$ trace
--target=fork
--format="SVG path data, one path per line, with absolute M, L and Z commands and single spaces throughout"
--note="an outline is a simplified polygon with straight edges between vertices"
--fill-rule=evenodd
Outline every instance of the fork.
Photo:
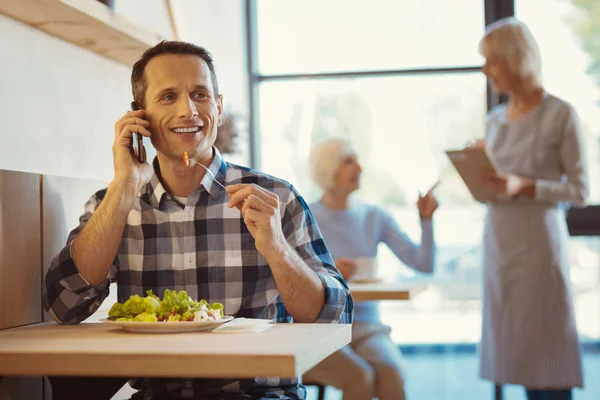
M 192 158 L 188 158 L 189 164 L 189 166 L 198 165 L 199 165 L 203 168 L 210 174 L 213 179 L 213 181 L 219 185 L 219 186 L 225 190 L 226 190 L 225 186 L 220 183 L 216 178 L 212 171 L 201 163 Z

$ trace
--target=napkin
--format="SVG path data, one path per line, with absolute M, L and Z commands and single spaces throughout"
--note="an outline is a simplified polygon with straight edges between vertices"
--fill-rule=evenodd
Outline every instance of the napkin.
M 270 328 L 274 325 L 272 320 L 265 319 L 261 319 L 245 318 L 236 318 L 229 322 L 221 325 L 212 331 L 214 333 L 258 333 L 266 330 Z

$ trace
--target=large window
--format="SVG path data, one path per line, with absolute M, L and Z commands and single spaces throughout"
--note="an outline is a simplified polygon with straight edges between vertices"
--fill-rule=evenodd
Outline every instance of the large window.
M 263 75 L 406 69 L 478 65 L 477 42 L 483 30 L 483 0 L 425 0 L 415 1 L 371 0 L 367 2 L 360 0 L 307 0 L 303 1 L 277 0 L 258 0 L 257 5 L 257 40 L 259 72 Z
M 309 202 L 318 200 L 320 192 L 310 179 L 307 164 L 310 150 L 315 143 L 331 135 L 342 135 L 350 138 L 356 147 L 364 171 L 358 196 L 365 201 L 383 205 L 394 214 L 403 228 L 417 241 L 421 235 L 415 204 L 419 191 L 426 191 L 439 176 L 444 180 L 437 192 L 445 203 L 436 216 L 436 238 L 438 245 L 437 270 L 430 289 L 411 305 L 393 302 L 381 305 L 385 323 L 404 327 L 394 330 L 394 338 L 399 342 L 410 343 L 453 342 L 478 338 L 480 275 L 479 245 L 481 234 L 482 208 L 474 202 L 445 156 L 444 149 L 463 146 L 467 140 L 482 136 L 486 110 L 485 78 L 479 73 L 459 74 L 416 75 L 370 78 L 303 80 L 265 82 L 260 87 L 261 169 L 280 176 L 296 185 Z M 379 250 L 380 275 L 389 278 L 423 278 L 403 266 L 383 244 Z M 448 313 L 460 317 L 453 325 L 460 331 L 455 334 L 431 327 L 431 321 L 448 319 Z M 465 338 L 464 313 L 456 314 L 456 310 L 464 308 L 463 301 L 471 303 L 471 330 Z M 398 311 L 406 315 L 398 319 Z M 407 324 L 406 316 L 413 323 Z M 418 313 L 411 307 L 419 307 Z
M 307 158 L 313 145 L 327 137 L 340 135 L 352 139 L 363 168 L 359 197 L 365 201 L 382 205 L 392 212 L 406 232 L 417 241 L 421 237 L 416 204 L 419 191 L 425 191 L 440 177 L 443 182 L 436 192 L 444 205 L 436 214 L 437 265 L 434 277 L 421 276 L 402 265 L 384 245 L 379 248 L 380 275 L 390 279 L 424 279 L 430 282 L 428 290 L 412 303 L 390 302 L 381 304 L 382 320 L 393 327 L 393 338 L 399 343 L 477 342 L 480 328 L 480 302 L 482 207 L 474 202 L 444 153 L 444 149 L 461 147 L 469 140 L 482 137 L 487 106 L 485 77 L 478 71 L 482 60 L 477 44 L 484 31 L 483 2 L 479 0 L 441 1 L 376 1 L 371 3 L 342 1 L 298 3 L 260 0 L 256 4 L 256 24 L 258 79 L 259 168 L 292 182 L 309 202 L 318 200 L 320 192 L 310 180 Z
M 478 73 L 340 79 L 302 80 L 266 82 L 260 86 L 259 95 L 262 113 L 260 120 L 262 168 L 269 171 L 275 171 L 301 188 L 305 197 L 314 200 L 319 193 L 316 187 L 312 184 L 306 167 L 310 150 L 315 143 L 333 135 L 342 135 L 351 139 L 365 168 L 359 194 L 364 200 L 412 208 L 419 190 L 427 190 L 440 174 L 445 176 L 445 183 L 440 189 L 454 206 L 472 203 L 445 156 L 444 149 L 462 146 L 468 140 L 481 136 L 485 117 L 485 78 Z M 276 153 L 279 157 L 267 157 Z

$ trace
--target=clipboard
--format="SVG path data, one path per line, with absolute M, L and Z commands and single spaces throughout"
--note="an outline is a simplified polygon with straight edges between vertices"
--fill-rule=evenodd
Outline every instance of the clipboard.
M 487 147 L 471 147 L 460 150 L 447 150 L 446 154 L 466 185 L 475 200 L 484 203 L 498 200 L 498 193 L 492 188 L 486 185 L 481 179 L 480 175 L 484 169 L 490 169 L 497 173 L 501 172 L 500 171 Z

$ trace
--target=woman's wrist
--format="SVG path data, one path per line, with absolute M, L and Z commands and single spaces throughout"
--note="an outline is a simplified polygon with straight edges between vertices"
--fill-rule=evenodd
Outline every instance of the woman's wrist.
M 523 178 L 523 183 L 520 190 L 519 195 L 530 198 L 534 198 L 535 196 L 535 190 L 536 188 L 535 179 L 531 178 Z

